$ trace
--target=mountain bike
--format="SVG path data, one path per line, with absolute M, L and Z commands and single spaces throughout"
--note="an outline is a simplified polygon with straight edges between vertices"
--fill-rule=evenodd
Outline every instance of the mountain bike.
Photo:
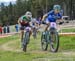
M 23 51 L 26 52 L 27 48 L 28 43 L 29 45 L 30 37 L 30 32 L 29 27 L 26 27 L 25 31 L 26 29 L 26 31 L 24 35 L 23 41 L 22 44 L 23 47 Z
M 53 52 L 57 52 L 59 47 L 59 36 L 57 31 L 55 27 L 56 27 L 55 23 L 51 23 L 49 30 L 42 32 L 41 38 L 41 42 L 42 50 L 46 51 L 48 48 L 49 43 L 50 45 L 50 50 Z

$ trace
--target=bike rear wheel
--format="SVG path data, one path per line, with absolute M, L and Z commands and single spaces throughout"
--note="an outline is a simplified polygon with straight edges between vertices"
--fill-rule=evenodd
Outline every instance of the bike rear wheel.
M 53 52 L 57 52 L 59 47 L 59 36 L 57 31 L 56 33 L 56 29 L 55 31 L 51 31 L 50 34 L 50 50 Z

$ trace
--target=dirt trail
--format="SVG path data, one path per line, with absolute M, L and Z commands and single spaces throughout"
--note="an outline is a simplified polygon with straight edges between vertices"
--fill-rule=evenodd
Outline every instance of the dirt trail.
M 12 35 L 0 35 L 0 39 L 1 38 L 7 37 Z
M 16 41 L 12 41 L 14 40 L 10 41 L 1 45 L 0 44 L 0 49 L 6 51 L 10 51 L 17 52 L 21 52 L 21 50 L 19 49 L 14 50 L 14 48 L 11 48 L 9 45 L 16 43 Z
M 15 41 L 9 41 L 9 42 L 2 44 L 0 47 L 1 50 L 14 52 L 23 52 L 21 48 L 19 49 L 15 49 L 10 47 L 9 44 L 13 44 L 17 42 Z M 51 51 L 43 51 L 40 49 L 41 50 L 36 50 L 30 51 L 29 48 L 27 52 L 30 53 L 40 54 L 44 54 L 45 53 L 46 54 L 50 52 Z M 65 56 L 75 56 L 75 52 L 70 52 L 72 51 L 68 52 L 63 52 L 65 51 L 61 52 L 57 52 L 57 54 L 63 54 Z M 52 54 L 53 54 L 53 53 L 52 52 Z
M 15 52 L 22 52 L 22 51 L 21 47 L 20 49 L 15 49 L 14 51 L 14 48 L 12 48 L 8 45 L 13 44 L 17 41 L 12 41 L 14 40 L 7 42 L 1 45 L 0 46 L 0 50 L 8 51 Z M 43 51 L 40 49 L 41 50 L 37 50 L 29 51 L 29 48 L 28 51 L 30 53 L 38 53 L 36 54 L 41 53 L 41 54 L 44 53 L 49 53 L 49 51 Z M 57 55 L 59 53 L 60 55 L 60 53 L 64 55 L 74 55 L 75 57 L 75 52 L 58 52 Z M 2 35 L 4 36 L 0 35 L 0 38 L 11 36 L 13 34 L 10 34 L 6 35 Z M 15 33 L 14 32 L 14 34 L 15 34 Z
M 0 34 L 0 38 L 2 38 L 10 36 L 17 34 L 17 32 L 12 32 L 12 33 Z M 19 33 L 19 32 L 18 31 L 18 33 Z

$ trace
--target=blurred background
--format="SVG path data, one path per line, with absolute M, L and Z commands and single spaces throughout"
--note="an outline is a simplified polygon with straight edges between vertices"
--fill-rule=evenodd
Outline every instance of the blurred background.
M 51 10 L 52 10 L 52 8 L 54 4 L 58 4 L 61 5 L 62 9 L 61 11 L 64 17 L 65 16 L 69 16 L 70 21 L 71 20 L 74 20 L 75 18 L 75 0 L 0 0 L 0 23 L 2 26 L 5 25 L 9 24 L 12 25 L 16 24 L 18 19 L 21 15 L 24 15 L 26 11 L 31 11 L 33 15 L 33 17 L 37 17 L 36 18 L 41 16 L 41 17 L 46 13 Z

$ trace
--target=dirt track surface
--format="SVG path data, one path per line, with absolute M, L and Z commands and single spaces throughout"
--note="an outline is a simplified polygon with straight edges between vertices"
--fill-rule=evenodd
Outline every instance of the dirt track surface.
M 19 49 L 15 50 L 9 46 L 7 45 L 12 44 L 16 43 L 14 41 L 10 41 L 10 42 L 5 43 L 0 46 L 0 48 L 6 51 L 12 51 L 23 52 Z M 15 33 L 8 33 L 10 34 L 6 34 L 0 35 L 0 38 L 11 36 L 14 34 L 17 34 Z M 60 29 L 63 28 L 63 27 L 75 26 L 75 25 L 65 24 L 65 26 L 64 25 L 64 24 L 60 26 Z M 60 33 L 60 35 L 75 35 L 75 33 Z M 63 54 L 69 55 L 70 54 L 74 54 L 75 56 L 75 53 L 73 52 L 68 53 L 64 52 Z M 32 52 L 36 53 L 37 51 L 36 52 L 32 51 Z
M 0 48 L 1 50 L 14 52 L 23 52 L 21 48 L 19 49 L 15 49 L 10 47 L 9 44 L 13 44 L 17 41 L 12 41 L 14 40 L 7 42 L 1 45 Z M 75 56 L 75 52 L 69 51 L 71 52 L 67 52 L 63 51 L 64 52 L 57 52 L 57 54 L 62 54 L 66 56 L 69 55 L 67 56 L 72 56 L 70 55 Z M 33 53 L 34 55 L 34 53 L 38 54 L 41 53 L 39 54 L 49 53 L 49 51 L 42 51 L 41 49 L 39 50 L 34 50 L 36 51 L 32 50 L 34 51 L 29 51 L 29 50 L 28 48 L 28 52 Z
M 11 36 L 18 33 L 15 32 L 10 33 L 3 34 L 1 35 L 0 33 L 0 38 Z
M 7 37 L 12 35 L 0 35 L 0 39 L 1 38 Z

